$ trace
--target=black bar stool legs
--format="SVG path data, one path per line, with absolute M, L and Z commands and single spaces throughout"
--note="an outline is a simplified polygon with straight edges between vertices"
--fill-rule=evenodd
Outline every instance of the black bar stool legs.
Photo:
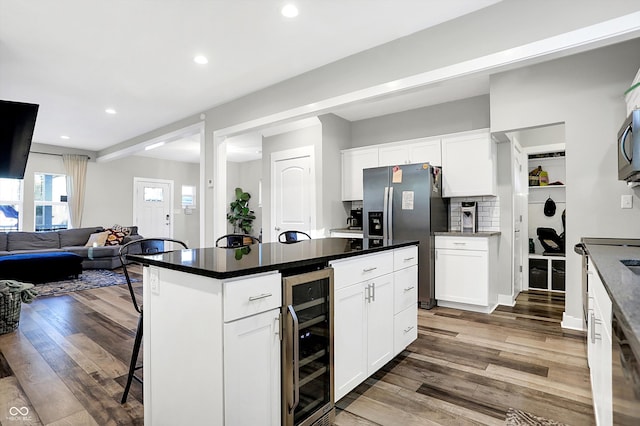
M 142 366 L 137 366 L 137 361 L 139 353 L 142 340 L 143 332 L 143 317 L 142 312 L 139 316 L 139 318 L 134 344 L 133 351 L 130 363 L 126 386 L 125 387 L 121 401 L 123 405 L 126 401 L 128 394 L 133 379 L 137 380 L 141 385 L 144 381 L 139 377 L 135 375 L 135 371 L 142 368 Z

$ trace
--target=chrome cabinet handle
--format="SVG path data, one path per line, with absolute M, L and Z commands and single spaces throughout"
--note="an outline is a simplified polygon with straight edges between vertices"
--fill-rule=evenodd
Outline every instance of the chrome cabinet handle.
M 464 242 L 453 242 L 454 245 L 466 245 L 466 243 Z
M 366 291 L 365 297 L 365 301 L 368 303 L 372 302 L 371 301 L 371 284 L 368 284 L 365 291 Z
M 411 331 L 414 327 L 415 326 L 411 326 L 409 327 L 405 329 L 404 328 L 404 333 L 407 333 Z
M 413 260 L 415 257 L 411 256 L 413 257 L 404 258 L 404 260 L 405 262 Z
M 373 283 L 371 284 L 372 288 L 372 294 L 371 301 L 374 302 L 375 302 L 375 283 Z
M 292 318 L 293 324 L 292 336 L 293 348 L 293 399 L 293 403 L 288 407 L 291 414 L 299 404 L 299 340 L 298 342 L 299 334 L 299 322 L 295 310 L 292 305 L 288 305 L 288 311 Z
M 405 287 L 404 292 L 412 291 L 411 290 L 415 288 L 415 286 L 411 286 L 411 287 L 406 288 Z
M 371 267 L 369 268 L 365 268 L 364 267 L 363 272 L 370 272 L 377 269 L 377 267 Z
M 262 299 L 267 298 L 272 296 L 272 293 L 266 293 L 256 296 L 250 296 L 248 300 L 251 301 L 259 300 Z

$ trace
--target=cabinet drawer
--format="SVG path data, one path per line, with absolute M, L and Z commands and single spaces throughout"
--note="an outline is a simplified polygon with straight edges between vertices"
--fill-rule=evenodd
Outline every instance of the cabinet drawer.
M 416 246 L 412 246 L 410 247 L 402 248 L 394 250 L 394 270 L 398 270 L 404 268 L 415 265 L 417 265 L 418 257 L 418 250 Z
M 480 237 L 459 237 L 439 236 L 435 236 L 435 248 L 467 250 L 481 250 L 488 251 L 489 242 L 488 238 Z
M 281 275 L 278 273 L 272 273 L 246 278 L 242 278 L 235 280 L 226 281 L 223 283 L 224 305 L 224 321 L 227 322 L 259 313 L 272 309 L 280 307 L 282 298 L 281 295 Z
M 416 264 L 414 266 L 397 271 L 394 274 L 394 312 L 396 314 L 412 305 L 417 305 L 418 272 Z
M 394 261 L 392 250 L 378 254 L 366 255 L 348 259 L 331 262 L 331 265 L 334 269 L 334 289 L 338 290 L 352 284 L 360 282 L 387 274 L 392 273 Z
M 394 353 L 397 354 L 403 350 L 411 343 L 417 339 L 417 303 L 412 306 L 402 311 L 398 314 L 394 316 Z

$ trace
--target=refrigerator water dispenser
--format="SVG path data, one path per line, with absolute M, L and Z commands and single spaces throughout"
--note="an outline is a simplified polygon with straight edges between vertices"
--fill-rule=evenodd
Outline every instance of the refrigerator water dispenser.
M 461 231 L 464 233 L 473 233 L 477 232 L 478 227 L 477 204 L 476 202 L 461 202 Z

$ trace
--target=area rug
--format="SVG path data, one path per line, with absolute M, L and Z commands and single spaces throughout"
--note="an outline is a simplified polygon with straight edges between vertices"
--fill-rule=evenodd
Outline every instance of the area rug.
M 38 284 L 35 287 L 39 297 L 65 294 L 71 292 L 110 286 L 117 285 L 126 284 L 126 279 L 124 275 L 110 270 L 90 269 L 85 271 L 76 279 L 72 279 L 48 283 Z M 132 278 L 132 282 L 136 282 L 140 279 Z
M 566 426 L 565 424 L 534 415 L 517 409 L 509 408 L 506 415 L 505 424 L 508 426 Z

